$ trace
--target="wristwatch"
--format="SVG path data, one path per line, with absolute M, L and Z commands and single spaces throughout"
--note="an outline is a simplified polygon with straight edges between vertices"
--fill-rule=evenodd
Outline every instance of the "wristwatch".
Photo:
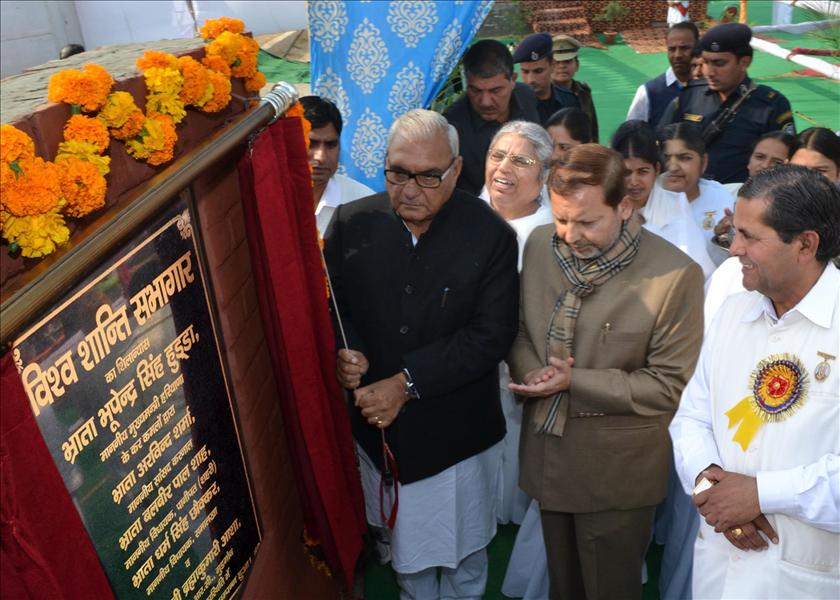
M 409 399 L 415 400 L 419 399 L 419 394 L 417 390 L 414 382 L 407 368 L 403 368 L 402 371 L 406 379 L 406 394 Z

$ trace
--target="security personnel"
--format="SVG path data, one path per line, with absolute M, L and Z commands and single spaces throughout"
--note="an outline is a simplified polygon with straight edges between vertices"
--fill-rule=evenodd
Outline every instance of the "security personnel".
M 746 74 L 754 51 L 750 45 L 752 34 L 748 26 L 737 23 L 725 23 L 712 28 L 700 39 L 706 79 L 691 81 L 666 112 L 659 124 L 660 128 L 670 123 L 681 121 L 692 122 L 702 129 L 709 157 L 705 177 L 724 183 L 743 182 L 748 178 L 747 167 L 753 146 L 764 133 L 781 129 L 793 134 L 795 130 L 789 101 L 777 91 L 767 86 L 754 84 Z
M 545 125 L 549 118 L 558 110 L 569 107 L 579 108 L 580 104 L 576 95 L 567 88 L 552 84 L 551 78 L 553 70 L 552 39 L 548 33 L 537 33 L 527 37 L 518 45 L 513 54 L 513 63 L 519 63 L 523 82 L 531 87 L 537 96 L 538 102 L 537 107 L 541 124 Z
M 553 54 L 553 69 L 551 78 L 554 85 L 568 89 L 577 97 L 581 108 L 587 115 L 590 121 L 593 142 L 598 142 L 598 122 L 590 86 L 584 82 L 572 79 L 580 67 L 578 56 L 580 44 L 575 38 L 567 35 L 557 35 L 552 38 Z

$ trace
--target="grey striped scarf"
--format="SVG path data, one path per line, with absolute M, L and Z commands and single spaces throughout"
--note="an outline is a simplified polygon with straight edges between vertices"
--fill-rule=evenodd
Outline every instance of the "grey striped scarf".
M 624 222 L 616 242 L 599 257 L 589 260 L 580 259 L 573 254 L 568 245 L 559 238 L 556 233 L 552 237 L 552 246 L 556 258 L 571 287 L 563 292 L 555 303 L 546 337 L 544 361 L 548 365 L 549 355 L 567 359 L 572 352 L 576 322 L 580 311 L 582 299 L 630 264 L 638 252 L 641 224 L 635 216 Z M 562 436 L 568 415 L 569 399 L 567 392 L 562 392 L 552 397 L 537 399 L 533 418 L 533 424 L 537 432 L 551 435 Z

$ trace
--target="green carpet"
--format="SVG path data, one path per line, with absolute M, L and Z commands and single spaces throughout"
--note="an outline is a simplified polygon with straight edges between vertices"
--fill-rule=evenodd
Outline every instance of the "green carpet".
M 500 592 L 507 566 L 518 529 L 518 525 L 500 525 L 497 534 L 488 547 L 489 566 L 488 581 L 484 600 L 510 600 Z M 399 592 L 394 573 L 389 565 L 382 566 L 374 562 L 367 566 L 365 573 L 365 600 L 398 600 Z M 653 543 L 647 557 L 649 580 L 643 590 L 643 600 L 659 600 L 657 585 L 663 548 Z
M 581 49 L 579 56 L 581 66 L 575 78 L 587 82 L 592 88 L 600 129 L 600 142 L 606 144 L 618 126 L 625 121 L 627 111 L 638 86 L 668 67 L 666 53 L 638 54 L 629 46 L 622 43 L 610 46 L 606 51 L 588 47 Z M 804 68 L 762 52 L 756 52 L 749 74 L 757 83 L 771 86 L 787 97 L 793 107 L 797 131 L 813 126 L 827 127 L 835 131 L 840 129 L 840 82 L 819 77 L 797 76 L 791 72 Z M 773 36 L 784 40 L 781 46 L 791 48 L 796 46 L 819 47 L 819 43 L 811 36 L 774 33 Z

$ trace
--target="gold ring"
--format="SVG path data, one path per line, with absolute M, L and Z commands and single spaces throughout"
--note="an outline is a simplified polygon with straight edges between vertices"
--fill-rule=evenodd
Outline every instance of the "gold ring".
M 739 527 L 737 527 L 731 530 L 732 535 L 736 538 L 736 539 L 741 537 L 743 534 L 743 530 Z

